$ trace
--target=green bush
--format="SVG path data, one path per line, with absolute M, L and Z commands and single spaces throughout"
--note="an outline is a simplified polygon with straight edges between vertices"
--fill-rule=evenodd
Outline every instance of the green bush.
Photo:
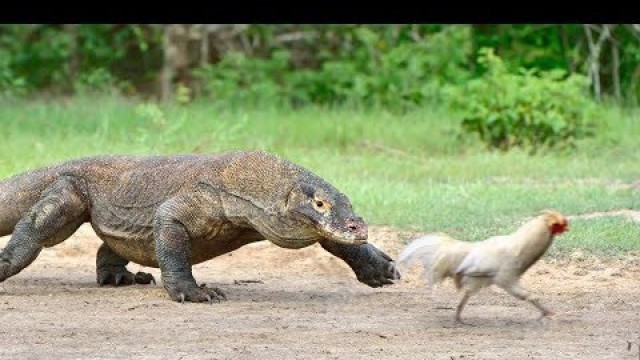
M 439 100 L 441 96 L 441 86 L 446 83 L 457 84 L 467 79 L 471 75 L 466 68 L 471 49 L 470 32 L 468 27 L 458 26 L 450 26 L 423 39 L 392 44 L 381 35 L 365 27 L 357 29 L 356 36 L 360 42 L 352 57 L 339 60 L 327 61 L 318 75 L 320 81 L 325 82 L 328 88 L 333 89 L 338 86 L 334 92 L 349 100 L 370 105 L 380 105 L 390 108 L 405 108 Z
M 577 74 L 568 75 L 562 70 L 541 71 L 520 69 L 516 72 L 509 71 L 500 57 L 494 54 L 493 50 L 485 48 L 480 50 L 478 62 L 487 70 L 481 77 L 472 80 L 455 92 L 451 103 L 463 112 L 462 127 L 463 132 L 476 134 L 492 149 L 508 150 L 515 147 L 526 148 L 533 153 L 545 148 L 575 147 L 576 140 L 593 135 L 591 118 L 595 115 L 596 106 L 588 92 L 589 81 L 585 76 Z
M 44 90 L 56 92 L 74 90 L 89 90 L 95 85 L 100 85 L 100 92 L 108 86 L 119 86 L 126 79 L 129 83 L 145 81 L 160 68 L 162 51 L 162 28 L 158 26 L 134 25 L 84 24 L 69 26 L 58 24 L 16 24 L 0 26 L 0 87 L 20 87 L 22 92 L 29 92 L 35 90 Z
M 17 76 L 11 68 L 10 65 L 10 53 L 4 50 L 0 50 L 0 95 L 13 95 L 22 94 L 25 89 L 25 83 L 24 78 Z
M 203 80 L 205 93 L 214 100 L 236 103 L 256 103 L 278 101 L 282 100 L 284 96 L 282 81 L 284 74 L 289 68 L 289 53 L 283 50 L 274 52 L 272 57 L 268 59 L 250 57 L 243 53 L 234 51 L 227 53 L 216 65 L 208 65 L 198 70 L 196 75 Z
M 328 56 L 315 67 L 305 68 L 296 68 L 290 51 L 275 48 L 267 58 L 250 57 L 240 52 L 228 52 L 218 64 L 203 67 L 198 74 L 205 84 L 205 91 L 210 97 L 227 101 L 257 102 L 274 101 L 298 105 L 315 104 L 330 105 L 347 103 L 384 106 L 389 109 L 402 109 L 440 99 L 442 84 L 460 83 L 470 77 L 470 72 L 465 69 L 471 49 L 469 28 L 452 26 L 432 34 L 427 38 L 415 41 L 410 39 L 394 45 L 381 34 L 365 27 L 354 29 L 352 52 Z

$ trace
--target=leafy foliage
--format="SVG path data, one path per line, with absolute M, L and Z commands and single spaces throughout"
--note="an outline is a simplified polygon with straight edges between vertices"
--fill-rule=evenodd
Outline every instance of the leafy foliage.
M 12 95 L 21 94 L 24 92 L 25 84 L 24 78 L 17 76 L 11 67 L 11 54 L 3 49 L 0 49 L 0 94 L 5 95 Z
M 241 52 L 229 52 L 218 64 L 206 66 L 198 74 L 205 82 L 206 94 L 215 100 L 222 100 L 237 103 L 260 101 L 277 101 L 283 98 L 284 86 L 279 81 L 289 69 L 289 54 L 285 51 L 275 51 L 272 57 L 268 59 L 252 58 Z
M 354 30 L 355 50 L 348 55 L 341 54 L 323 61 L 315 68 L 296 69 L 291 51 L 281 49 L 274 50 L 269 58 L 249 57 L 241 52 L 229 52 L 216 65 L 204 67 L 198 75 L 204 80 L 207 93 L 215 99 L 236 102 L 258 101 L 281 102 L 297 104 L 337 104 L 350 103 L 382 106 L 402 109 L 440 99 L 442 95 L 441 86 L 445 84 L 457 84 L 469 78 L 470 72 L 464 68 L 470 53 L 469 28 L 453 26 L 436 33 L 427 41 L 408 40 L 392 47 L 382 34 L 365 27 Z
M 174 69 L 174 90 L 189 94 L 172 98 L 191 99 L 202 96 L 233 103 L 277 102 L 297 105 L 350 103 L 364 106 L 379 105 L 391 110 L 404 109 L 445 100 L 448 90 L 482 74 L 482 69 L 476 66 L 475 58 L 483 47 L 492 47 L 508 67 L 548 71 L 562 69 L 570 73 L 588 74 L 590 54 L 582 24 L 483 24 L 461 25 L 417 24 L 372 25 L 342 24 L 251 24 L 217 24 L 215 30 L 205 30 L 209 25 L 187 25 L 186 42 L 180 46 L 180 69 Z M 21 24 L 0 26 L 0 92 L 16 94 L 38 91 L 57 93 L 103 91 L 110 88 L 157 95 L 166 47 L 164 25 L 150 24 Z M 600 84 L 604 95 L 635 104 L 640 96 L 640 32 L 631 25 L 620 24 L 614 27 L 611 40 L 605 43 L 599 56 Z
M 479 63 L 487 70 L 481 77 L 470 81 L 453 97 L 453 105 L 459 107 L 463 112 L 462 129 L 469 133 L 476 133 L 490 148 L 504 150 L 516 147 L 526 148 L 534 152 L 546 147 L 551 148 L 567 146 L 575 146 L 575 141 L 593 134 L 591 118 L 594 114 L 595 105 L 588 93 L 588 78 L 578 74 L 567 75 L 565 71 L 559 69 L 538 72 L 532 69 L 520 69 L 516 72 L 509 71 L 502 59 L 494 54 L 494 50 L 485 48 L 480 51 Z
M 123 84 L 124 79 L 131 79 L 141 82 L 148 74 L 145 67 L 152 63 L 151 58 L 159 59 L 158 55 L 161 51 L 160 33 L 158 28 L 135 25 L 117 25 L 97 24 L 75 25 L 5 25 L 0 27 L 0 67 L 1 87 L 6 87 L 8 82 L 11 86 L 17 86 L 16 81 L 23 89 L 37 89 L 60 90 L 116 87 Z M 156 61 L 156 69 L 162 61 Z

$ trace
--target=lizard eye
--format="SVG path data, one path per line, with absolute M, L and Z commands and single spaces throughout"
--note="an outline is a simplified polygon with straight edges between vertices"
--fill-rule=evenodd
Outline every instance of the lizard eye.
M 323 200 L 318 199 L 314 199 L 312 203 L 314 208 L 318 211 L 322 213 L 324 213 L 328 211 L 331 207 L 331 205 L 327 202 Z

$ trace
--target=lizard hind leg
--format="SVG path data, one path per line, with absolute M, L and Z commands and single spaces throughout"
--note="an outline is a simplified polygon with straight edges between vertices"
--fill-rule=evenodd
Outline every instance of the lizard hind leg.
M 98 250 L 96 260 L 96 269 L 97 283 L 100 285 L 113 285 L 117 286 L 137 284 L 150 284 L 152 281 L 155 285 L 156 283 L 155 279 L 152 274 L 141 272 L 134 274 L 126 269 L 126 265 L 130 262 L 129 261 L 116 254 L 107 244 L 103 243 Z
M 73 177 L 65 176 L 53 183 L 43 192 L 41 197 L 23 216 L 16 225 L 10 239 L 5 248 L 0 251 L 0 282 L 17 274 L 33 262 L 44 247 L 51 247 L 65 240 L 75 232 L 89 217 L 88 202 L 77 180 Z

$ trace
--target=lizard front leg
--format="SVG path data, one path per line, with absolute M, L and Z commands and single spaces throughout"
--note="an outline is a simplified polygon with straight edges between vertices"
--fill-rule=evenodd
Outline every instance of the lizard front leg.
M 218 288 L 207 288 L 203 286 L 198 286 L 192 274 L 191 253 L 191 239 L 187 226 L 197 222 L 195 219 L 203 216 L 194 210 L 199 208 L 198 204 L 193 198 L 185 196 L 172 199 L 161 205 L 156 214 L 154 222 L 154 233 L 156 244 L 156 254 L 162 277 L 163 285 L 168 292 L 172 300 L 183 302 L 187 301 L 194 302 L 208 302 L 226 300 L 226 295 Z
M 323 248 L 329 252 L 345 261 L 353 270 L 356 276 L 359 281 L 372 287 L 380 287 L 388 284 L 392 284 L 394 280 L 400 279 L 400 274 L 396 268 L 393 260 L 386 254 L 371 244 L 353 245 L 338 243 L 331 241 L 321 241 L 320 243 Z

